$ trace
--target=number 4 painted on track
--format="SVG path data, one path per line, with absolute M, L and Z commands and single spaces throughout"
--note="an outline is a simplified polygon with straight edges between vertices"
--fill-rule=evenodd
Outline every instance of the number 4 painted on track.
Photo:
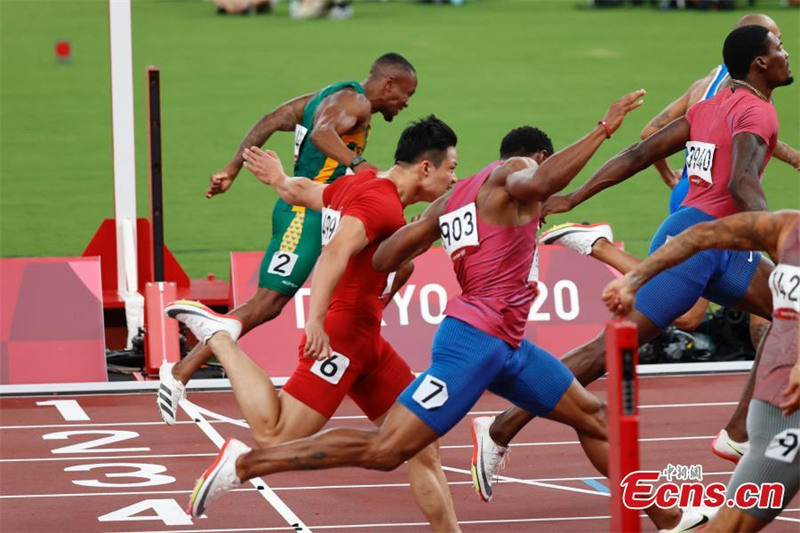
M 88 421 L 91 419 L 76 400 L 53 400 L 49 401 L 45 401 L 37 402 L 36 405 L 41 406 L 54 406 L 66 421 Z
M 103 522 L 151 521 L 162 521 L 166 526 L 193 525 L 192 519 L 181 507 L 175 499 L 148 499 L 112 512 L 98 517 L 98 521 Z M 148 510 L 155 511 L 155 515 L 150 514 L 141 516 L 141 513 Z

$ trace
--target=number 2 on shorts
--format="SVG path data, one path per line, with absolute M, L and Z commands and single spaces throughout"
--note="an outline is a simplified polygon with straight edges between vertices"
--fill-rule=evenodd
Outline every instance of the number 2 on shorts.
M 440 407 L 448 400 L 448 395 L 447 386 L 445 382 L 428 374 L 426 375 L 413 394 L 412 398 L 425 409 L 431 409 Z
M 296 254 L 289 252 L 279 250 L 274 253 L 271 259 L 268 269 L 268 273 L 286 277 L 290 276 L 297 261 L 298 257 Z

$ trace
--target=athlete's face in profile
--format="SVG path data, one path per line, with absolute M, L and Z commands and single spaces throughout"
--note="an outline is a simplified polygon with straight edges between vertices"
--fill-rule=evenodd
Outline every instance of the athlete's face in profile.
M 386 95 L 384 100 L 385 104 L 381 111 L 384 118 L 387 122 L 391 122 L 396 115 L 406 108 L 411 97 L 415 93 L 417 86 L 417 78 L 416 74 L 403 72 L 389 78 L 385 87 Z
M 423 188 L 425 192 L 423 200 L 430 202 L 440 197 L 456 183 L 457 151 L 455 147 L 449 147 L 445 158 L 438 167 L 429 161 L 422 162 L 425 166 L 423 169 Z
M 788 85 L 794 81 L 788 58 L 788 52 L 784 49 L 783 44 L 777 36 L 770 32 L 767 36 L 767 54 L 762 57 L 765 62 L 767 78 L 772 86 L 776 87 Z

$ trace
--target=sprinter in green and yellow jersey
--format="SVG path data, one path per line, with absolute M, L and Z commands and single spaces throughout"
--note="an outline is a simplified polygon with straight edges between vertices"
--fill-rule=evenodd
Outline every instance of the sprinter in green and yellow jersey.
M 317 92 L 300 96 L 282 104 L 259 120 L 241 142 L 231 161 L 219 172 L 212 175 L 206 197 L 210 198 L 229 190 L 243 165 L 243 153 L 246 148 L 264 145 L 275 131 L 295 131 L 295 175 L 308 176 L 321 183 L 330 183 L 350 170 L 362 170 L 376 167 L 365 160 L 363 155 L 373 113 L 381 113 L 388 122 L 406 107 L 417 86 L 417 75 L 412 65 L 398 53 L 387 53 L 376 60 L 371 67 L 367 78 L 361 83 L 351 81 L 332 84 Z M 322 216 L 320 212 L 289 205 L 279 199 L 272 214 L 272 236 L 261 265 L 259 287 L 253 297 L 230 313 L 243 322 L 242 334 L 276 317 L 309 276 L 321 251 Z M 179 364 L 163 364 L 160 371 L 161 386 L 157 403 L 163 419 L 169 424 L 174 424 L 179 401 L 185 394 L 184 385 L 202 364 L 211 358 L 212 352 L 200 342 Z

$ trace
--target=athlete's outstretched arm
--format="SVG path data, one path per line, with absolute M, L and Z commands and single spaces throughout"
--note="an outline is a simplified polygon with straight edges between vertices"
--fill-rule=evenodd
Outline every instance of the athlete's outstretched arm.
M 759 211 L 768 209 L 766 198 L 759 179 L 760 170 L 766 156 L 768 145 L 759 135 L 745 132 L 733 136 L 731 174 L 728 188 L 732 196 L 743 211 Z
M 373 257 L 373 266 L 377 271 L 390 272 L 398 269 L 403 263 L 412 259 L 425 251 L 440 237 L 439 218 L 444 213 L 446 205 L 450 195 L 448 194 L 433 202 L 418 219 L 405 226 L 381 243 Z
M 667 106 L 657 115 L 649 121 L 641 133 L 641 139 L 646 139 L 673 121 L 684 116 L 691 104 L 695 102 L 698 98 L 696 95 L 697 91 L 705 86 L 712 80 L 707 76 L 694 82 L 681 97 L 672 102 Z M 665 184 L 671 188 L 675 186 L 680 178 L 680 174 L 676 176 L 670 167 L 666 159 L 659 159 L 653 163 L 654 168 L 658 171 Z
M 243 156 L 244 150 L 252 146 L 262 146 L 275 131 L 293 131 L 295 127 L 302 119 L 303 111 L 307 102 L 312 98 L 314 94 L 307 94 L 290 100 L 264 116 L 252 127 L 240 144 L 231 160 L 223 170 L 212 175 L 209 181 L 209 187 L 205 194 L 207 198 L 226 192 L 230 187 L 240 171 L 243 164 Z
M 800 171 L 800 151 L 783 142 L 778 140 L 775 148 L 773 154 L 774 157 L 792 166 L 796 170 Z
M 324 329 L 324 322 L 330 303 L 331 297 L 345 271 L 350 258 L 362 251 L 370 242 L 363 222 L 356 217 L 349 215 L 343 215 L 331 241 L 324 247 L 317 263 L 315 272 L 312 278 L 309 313 L 305 328 L 306 338 L 304 355 L 311 358 L 324 359 L 332 355 L 329 338 Z
M 779 257 L 779 252 L 787 236 L 800 215 L 799 211 L 779 211 L 775 213 L 765 212 L 745 212 L 720 219 L 695 225 L 670 240 L 626 275 L 613 281 L 607 285 L 603 292 L 602 298 L 611 311 L 623 316 L 630 312 L 635 302 L 635 292 L 646 282 L 665 270 L 680 263 L 699 252 L 708 249 L 725 249 L 746 251 L 753 250 L 764 250 L 776 261 Z
M 577 174 L 583 168 L 605 139 L 620 127 L 626 114 L 642 105 L 645 92 L 643 89 L 628 94 L 620 98 L 611 105 L 602 122 L 583 138 L 551 156 L 540 167 L 531 166 L 515 172 L 505 179 L 505 189 L 510 196 L 520 201 L 542 201 L 566 187 Z
M 672 122 L 667 126 L 648 138 L 630 147 L 612 158 L 598 170 L 579 188 L 571 193 L 564 195 L 554 196 L 547 200 L 542 210 L 543 217 L 549 214 L 567 212 L 603 190 L 627 179 L 650 165 L 655 161 L 669 156 L 681 150 L 689 138 L 690 127 L 685 117 Z
M 318 183 L 305 177 L 289 177 L 285 174 L 280 160 L 276 153 L 270 150 L 265 151 L 254 146 L 245 150 L 243 154 L 245 167 L 258 179 L 264 183 L 272 186 L 283 200 L 291 205 L 306 207 L 316 210 L 320 210 L 324 207 L 323 202 L 323 192 L 327 185 Z
M 340 91 L 329 96 L 323 101 L 318 110 L 314 122 L 314 127 L 310 135 L 310 140 L 320 152 L 344 165 L 349 166 L 357 154 L 350 150 L 343 140 L 343 136 L 352 130 L 360 123 L 364 124 L 369 122 L 371 114 L 371 104 L 366 97 L 353 91 Z M 377 167 L 365 161 L 356 167 L 360 170 Z

